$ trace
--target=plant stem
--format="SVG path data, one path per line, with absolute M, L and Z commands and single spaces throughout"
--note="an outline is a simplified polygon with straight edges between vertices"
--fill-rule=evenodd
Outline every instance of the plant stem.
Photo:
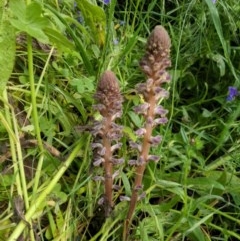
M 30 207 L 27 211 L 25 215 L 25 219 L 28 223 L 29 222 L 31 218 L 36 211 L 45 200 L 48 194 L 52 191 L 56 184 L 70 165 L 78 153 L 80 148 L 83 144 L 81 140 L 79 142 L 72 152 L 68 158 L 61 166 L 58 171 L 54 176 L 53 174 L 53 178 L 46 187 L 39 195 L 34 201 L 36 201 Z M 26 224 L 27 223 L 22 220 L 16 227 L 10 236 L 7 240 L 8 241 L 15 241 L 19 237 L 26 225 Z
M 112 198 L 113 180 L 112 176 L 113 170 L 112 158 L 111 145 L 111 140 L 109 140 L 105 134 L 103 137 L 103 145 L 105 148 L 106 149 L 104 157 L 105 163 L 104 161 L 104 165 L 105 177 L 104 175 L 105 181 L 105 215 L 107 218 L 110 214 L 112 210 L 113 205 Z M 111 120 L 112 119 L 108 118 L 109 120 L 106 121 L 106 125 L 107 125 L 105 129 L 107 134 L 108 132 L 108 130 L 111 124 Z
M 138 194 L 139 190 L 142 186 L 142 182 L 144 173 L 147 165 L 148 154 L 149 154 L 151 144 L 150 143 L 150 139 L 152 135 L 152 132 L 153 128 L 152 124 L 147 123 L 147 119 L 149 118 L 153 120 L 155 115 L 154 114 L 154 109 L 156 105 L 156 102 L 154 93 L 152 91 L 149 96 L 149 100 L 147 101 L 149 104 L 149 108 L 146 117 L 146 122 L 145 126 L 146 132 L 143 139 L 142 150 L 140 153 L 140 157 L 144 158 L 143 159 L 143 164 L 136 167 L 135 178 L 131 199 L 126 221 L 125 223 L 123 235 L 124 235 L 124 240 L 127 240 L 128 238 L 129 233 L 133 215 L 135 210 L 139 195 Z
M 37 190 L 40 178 L 43 160 L 43 154 L 44 150 L 40 132 L 39 122 L 38 115 L 36 99 L 37 97 L 35 88 L 35 84 L 33 66 L 33 62 L 32 43 L 32 38 L 31 36 L 27 36 L 27 40 L 28 60 L 28 67 L 30 86 L 31 94 L 32 110 L 32 114 L 34 125 L 35 132 L 38 143 L 38 146 L 40 150 L 40 157 L 38 163 L 38 167 L 37 165 L 35 180 L 33 190 L 33 196 L 37 191 Z

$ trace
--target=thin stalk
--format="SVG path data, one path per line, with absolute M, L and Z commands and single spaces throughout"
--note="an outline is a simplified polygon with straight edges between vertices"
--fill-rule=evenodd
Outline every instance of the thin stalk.
M 36 170 L 36 174 L 34 183 L 33 192 L 33 196 L 37 191 L 37 190 L 39 183 L 42 168 L 44 151 L 43 143 L 41 138 L 40 129 L 39 123 L 37 106 L 36 99 L 37 97 L 35 87 L 34 73 L 33 66 L 33 61 L 32 44 L 32 40 L 31 36 L 27 36 L 27 41 L 28 61 L 28 65 L 29 77 L 31 94 L 32 112 L 33 119 L 36 137 L 36 138 L 38 142 L 38 146 L 40 150 L 40 156 Z
M 112 175 L 113 173 L 112 154 L 111 149 L 111 140 L 108 139 L 105 134 L 105 136 L 103 136 L 103 145 L 106 149 L 104 157 L 105 163 L 104 161 L 104 165 L 105 177 L 104 175 L 105 181 L 104 180 L 105 188 L 105 198 L 106 212 L 106 216 L 109 216 L 111 212 L 113 205 L 112 197 L 113 181 Z M 109 120 L 105 122 L 110 126 L 111 122 L 110 118 Z M 108 130 L 108 127 L 106 127 L 106 130 Z
M 12 109 L 13 117 L 13 124 L 16 138 L 17 138 L 16 148 L 18 160 L 18 167 L 20 175 L 21 185 L 23 193 L 23 197 L 25 206 L 25 209 L 28 210 L 29 208 L 29 199 L 28 195 L 26 179 L 24 167 L 22 152 L 20 140 L 18 131 L 17 126 L 17 122 L 14 115 L 14 111 Z M 30 231 L 30 239 L 33 241 L 35 240 L 33 229 L 32 228 L 28 231 Z M 32 227 L 31 219 L 29 223 L 31 227 Z
M 136 207 L 139 195 L 139 190 L 142 186 L 142 182 L 144 173 L 147 165 L 147 161 L 151 145 L 149 141 L 152 135 L 153 128 L 151 124 L 146 123 L 145 126 L 146 132 L 143 139 L 142 150 L 140 153 L 140 157 L 144 158 L 143 159 L 143 164 L 136 167 L 135 178 L 130 204 L 127 216 L 125 223 L 123 235 L 124 235 L 124 240 L 127 240 L 130 229 L 131 224 L 133 215 Z M 156 105 L 156 102 L 155 97 L 153 92 L 148 102 L 150 106 L 149 107 L 146 118 L 147 120 L 149 117 L 154 120 L 154 109 Z
M 13 165 L 14 174 L 16 178 L 16 182 L 15 182 L 17 190 L 17 193 L 22 196 L 23 191 L 22 190 L 20 177 L 19 175 L 18 162 L 16 153 L 17 153 L 15 144 L 18 142 L 12 127 L 12 120 L 10 112 L 10 108 L 8 102 L 7 92 L 6 89 L 3 91 L 3 95 L 5 114 L 6 118 L 4 118 L 1 114 L 0 119 L 4 125 L 8 133 L 10 146 L 11 154 Z
M 28 223 L 29 222 L 31 218 L 38 209 L 45 201 L 46 198 L 53 189 L 57 183 L 64 173 L 68 168 L 74 159 L 77 155 L 82 145 L 82 141 L 79 141 L 79 142 L 70 155 L 67 159 L 60 167 L 58 171 L 54 176 L 53 174 L 53 178 L 46 187 L 38 196 L 34 201 L 34 202 L 27 211 L 25 215 L 25 219 Z M 27 223 L 22 220 L 16 227 L 13 231 L 9 238 L 8 237 L 7 241 L 15 241 L 19 237 L 26 225 L 26 224 Z
M 23 196 L 25 206 L 26 210 L 29 208 L 28 195 L 27 191 L 27 187 L 24 168 L 23 161 L 22 151 L 21 148 L 19 135 L 17 126 L 17 122 L 15 118 L 14 111 L 7 103 L 8 103 L 8 98 L 7 93 L 5 90 L 3 93 L 3 97 L 5 101 L 5 112 L 7 120 L 11 130 L 13 129 L 14 133 L 14 137 L 13 139 L 11 134 L 9 134 L 9 139 L 12 158 L 13 162 L 14 172 L 16 175 L 16 183 L 17 191 L 18 195 Z M 30 233 L 30 239 L 33 241 L 35 240 L 33 231 L 31 228 Z M 10 113 L 10 107 L 11 109 L 12 116 Z

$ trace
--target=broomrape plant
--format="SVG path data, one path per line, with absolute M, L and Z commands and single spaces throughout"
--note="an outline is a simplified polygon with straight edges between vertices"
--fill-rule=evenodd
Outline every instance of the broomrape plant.
M 158 104 L 160 100 L 169 97 L 169 92 L 162 86 L 170 81 L 170 76 L 166 69 L 171 66 L 170 55 L 170 51 L 171 43 L 170 38 L 166 30 L 161 26 L 156 26 L 149 37 L 146 48 L 146 52 L 140 63 L 140 67 L 147 78 L 146 82 L 136 85 L 136 91 L 144 97 L 144 103 L 134 107 L 135 114 L 142 115 L 145 121 L 143 127 L 135 131 L 140 141 L 134 142 L 130 142 L 130 148 L 137 149 L 138 155 L 136 159 L 129 161 L 129 165 L 134 166 L 135 170 L 135 179 L 132 188 L 132 193 L 131 197 L 126 197 L 122 196 L 120 200 L 130 200 L 129 208 L 125 223 L 124 232 L 124 240 L 127 240 L 135 208 L 139 199 L 144 196 L 142 181 L 146 167 L 149 161 L 157 162 L 160 157 L 150 154 L 150 148 L 159 144 L 163 138 L 159 135 L 153 136 L 153 129 L 159 125 L 166 124 L 168 120 L 166 116 L 168 112 L 163 106 Z M 121 147 L 120 139 L 122 131 L 122 127 L 118 125 L 114 122 L 116 118 L 121 117 L 122 113 L 122 105 L 123 99 L 120 93 L 119 87 L 114 73 L 110 71 L 105 71 L 99 82 L 95 96 L 97 103 L 94 107 L 99 111 L 102 116 L 102 120 L 95 122 L 92 132 L 95 138 L 92 147 L 94 151 L 94 160 L 93 165 L 96 166 L 102 165 L 104 170 L 104 177 L 96 177 L 95 179 L 104 181 L 105 191 L 104 197 L 98 202 L 104 205 L 105 211 L 105 216 L 108 217 L 112 211 L 113 207 L 112 194 L 114 177 L 119 173 L 117 169 L 114 175 L 113 167 L 117 165 L 122 164 L 125 160 L 116 158 L 113 154 L 115 150 Z
M 103 204 L 105 211 L 105 216 L 108 217 L 112 210 L 113 206 L 112 195 L 113 183 L 113 179 L 117 176 L 118 172 L 113 173 L 113 166 L 123 163 L 123 159 L 118 159 L 113 156 L 113 154 L 117 149 L 121 147 L 121 143 L 118 142 L 122 132 L 122 127 L 118 125 L 114 122 L 116 118 L 121 117 L 122 113 L 122 98 L 116 76 L 111 71 L 107 71 L 103 73 L 99 82 L 95 96 L 95 100 L 99 103 L 94 106 L 96 110 L 98 110 L 102 116 L 102 120 L 95 122 L 92 131 L 92 133 L 95 138 L 92 147 L 95 150 L 94 155 L 94 160 L 93 165 L 98 167 L 101 163 L 104 168 L 104 177 L 95 177 L 95 179 L 104 181 L 105 190 L 105 194 L 103 198 L 99 200 L 99 204 Z
M 142 184 L 143 177 L 146 166 L 149 161 L 158 161 L 160 157 L 150 154 L 150 147 L 158 145 L 162 139 L 160 135 L 154 136 L 152 134 L 153 130 L 156 126 L 167 123 L 168 120 L 166 116 L 168 112 L 162 105 L 157 105 L 160 99 L 166 98 L 170 95 L 167 90 L 163 88 L 163 84 L 170 82 L 170 76 L 166 70 L 167 67 L 171 66 L 170 56 L 170 50 L 171 42 L 167 31 L 161 26 L 156 26 L 150 35 L 147 43 L 146 52 L 140 63 L 141 68 L 143 72 L 147 77 L 146 83 L 141 83 L 136 86 L 138 93 L 142 94 L 145 102 L 138 106 L 134 107 L 134 111 L 138 114 L 143 115 L 145 122 L 144 127 L 135 131 L 135 133 L 141 138 L 141 143 L 133 143 L 132 147 L 136 147 L 139 153 L 138 159 L 134 160 L 130 160 L 129 164 L 135 166 L 135 180 L 132 189 L 132 195 L 125 225 L 125 237 L 128 235 L 129 229 L 133 215 L 139 196 L 139 192 L 142 192 L 143 187 Z

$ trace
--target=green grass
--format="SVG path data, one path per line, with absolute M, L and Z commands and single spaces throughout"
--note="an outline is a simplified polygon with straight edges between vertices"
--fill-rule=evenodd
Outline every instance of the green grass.
M 136 84 L 145 80 L 139 68 L 139 61 L 143 55 L 147 37 L 155 26 L 161 24 L 167 29 L 172 41 L 171 56 L 172 66 L 169 70 L 172 78 L 169 88 L 170 98 L 161 103 L 169 112 L 169 123 L 156 129 L 154 133 L 163 135 L 163 141 L 160 146 L 152 149 L 151 153 L 161 156 L 160 163 L 149 163 L 144 178 L 144 190 L 147 196 L 139 201 L 135 211 L 130 240 L 160 240 L 164 241 L 181 240 L 202 241 L 229 240 L 240 240 L 239 227 L 240 182 L 239 173 L 240 162 L 239 123 L 240 108 L 238 96 L 232 101 L 226 101 L 229 86 L 240 87 L 239 79 L 240 39 L 240 8 L 237 0 L 217 0 L 215 5 L 211 0 L 199 1 L 146 1 L 120 1 L 112 0 L 110 5 L 105 5 L 100 1 L 84 0 L 94 6 L 89 8 L 86 4 L 75 6 L 73 0 L 63 1 L 19 1 L 13 0 L 8 4 L 0 3 L 0 32 L 1 36 L 0 53 L 1 73 L 0 100 L 0 240 L 8 241 L 19 240 L 21 236 L 26 240 L 48 240 L 60 241 L 91 240 L 122 240 L 123 224 L 127 214 L 128 202 L 119 202 L 120 195 L 130 195 L 135 170 L 126 163 L 137 154 L 129 147 L 129 140 L 137 139 L 133 130 L 142 125 L 142 119 L 132 112 L 132 107 L 143 100 L 134 89 Z M 115 181 L 121 188 L 114 193 L 115 208 L 112 216 L 105 220 L 103 209 L 97 203 L 103 193 L 103 185 L 93 180 L 94 176 L 102 174 L 102 170 L 92 166 L 91 134 L 81 131 L 79 127 L 91 124 L 94 118 L 100 117 L 92 108 L 94 102 L 93 97 L 99 76 L 106 69 L 114 71 L 117 75 L 124 98 L 124 114 L 118 123 L 124 126 L 123 146 L 119 152 L 119 156 L 123 156 L 126 162 L 120 169 L 120 177 Z M 24 208 L 17 208 L 16 200 L 17 195 L 21 195 Z M 84 19 L 79 10 L 87 12 L 88 19 Z M 28 229 L 27 222 L 33 229 Z

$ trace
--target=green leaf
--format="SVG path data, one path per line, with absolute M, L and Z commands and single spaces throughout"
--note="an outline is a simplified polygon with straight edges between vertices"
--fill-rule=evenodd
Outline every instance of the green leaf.
M 74 50 L 75 48 L 75 46 L 61 33 L 56 30 L 55 30 L 51 28 L 46 28 L 45 27 L 44 32 L 47 36 L 49 39 L 51 43 L 56 45 L 58 49 L 69 50 Z
M 89 57 L 83 44 L 80 38 L 76 36 L 75 31 L 70 27 L 68 22 L 65 20 L 66 16 L 60 13 L 50 6 L 48 5 L 45 6 L 53 13 L 53 14 L 57 16 L 57 17 L 65 26 L 68 32 L 68 33 L 73 40 L 76 46 L 77 51 L 80 53 L 82 60 L 86 68 L 90 75 L 95 75 L 95 71 L 89 59 Z
M 71 81 L 71 85 L 75 86 L 77 87 L 77 91 L 81 94 L 82 94 L 88 91 L 91 92 L 93 91 L 95 87 L 94 86 L 94 81 L 95 77 L 93 76 L 89 78 L 85 77 L 80 78 L 76 78 Z
M 225 190 L 225 188 L 222 184 L 217 181 L 212 179 L 213 178 L 203 177 L 198 177 L 194 178 L 188 178 L 188 185 L 192 185 L 196 188 L 203 189 L 203 190 L 207 190 L 211 189 L 216 188 L 220 190 Z
M 0 95 L 2 94 L 11 75 L 15 61 L 15 48 L 16 50 L 15 41 L 15 32 L 9 21 L 8 15 L 8 11 L 4 11 L 2 7 L 1 10 L 3 11 L 1 14 L 2 18 L 0 20 L 0 66 L 2 67 L 0 73 Z
M 47 36 L 44 32 L 43 29 L 49 26 L 49 22 L 47 18 L 43 16 L 42 15 L 42 8 L 40 4 L 36 2 L 33 2 L 26 6 L 23 1 L 12 0 L 11 2 L 10 0 L 10 8 L 15 18 L 10 20 L 11 24 L 16 28 L 21 31 L 28 33 L 31 36 L 44 43 L 48 43 L 49 41 Z
M 4 189 L 11 186 L 15 181 L 16 180 L 15 175 L 4 175 L 0 174 L 0 187 L 4 187 Z
M 190 234 L 192 232 L 197 240 L 199 241 L 203 241 L 207 240 L 205 236 L 206 234 L 202 231 L 201 227 L 202 223 L 204 226 L 205 224 L 208 220 L 209 219 L 214 215 L 214 213 L 210 213 L 210 214 L 197 221 L 194 219 L 190 217 L 188 217 L 188 221 L 189 225 L 190 228 L 186 231 L 186 235 Z
M 219 54 L 212 54 L 212 60 L 216 62 L 218 67 L 220 71 L 220 75 L 221 77 L 225 75 L 225 69 L 226 69 L 225 65 L 225 61 L 223 56 Z
M 135 125 L 140 128 L 142 126 L 142 122 L 139 116 L 140 115 L 138 115 L 131 111 L 129 111 L 128 114 L 134 124 Z
M 137 138 L 135 134 L 133 129 L 127 126 L 124 126 L 123 130 L 124 134 L 126 134 L 131 140 L 135 142 L 137 139 Z
M 97 44 L 101 46 L 104 45 L 105 41 L 106 21 L 106 16 L 104 11 L 101 7 L 92 4 L 86 0 L 76 0 L 77 4 L 81 11 L 81 12 L 83 15 L 86 25 L 88 25 L 91 31 L 93 39 L 95 40 Z
M 127 176 L 124 172 L 121 172 L 121 176 L 123 183 L 124 189 L 125 187 L 125 192 L 127 196 L 131 196 L 131 186 L 129 182 L 129 180 Z
M 42 16 L 42 7 L 39 3 L 35 2 L 33 2 L 28 5 L 27 4 L 26 11 L 26 19 L 27 23 L 32 24 L 30 25 L 35 26 L 39 28 L 44 28 L 48 26 L 49 24 L 49 22 L 47 18 Z

